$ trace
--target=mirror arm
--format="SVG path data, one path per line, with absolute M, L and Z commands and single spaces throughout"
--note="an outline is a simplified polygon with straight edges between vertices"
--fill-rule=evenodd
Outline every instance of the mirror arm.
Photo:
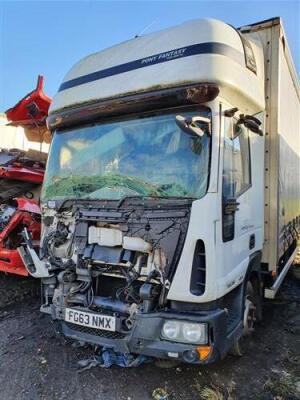
M 190 135 L 195 135 L 200 136 L 204 135 L 197 132 L 198 126 L 197 128 L 197 123 L 205 122 L 208 126 L 209 127 L 208 132 L 209 135 L 211 135 L 210 128 L 210 120 L 209 118 L 201 117 L 197 117 L 197 116 L 190 118 L 185 118 L 181 115 L 177 115 L 175 120 L 177 125 L 185 132 L 189 134 Z
M 224 111 L 224 116 L 227 117 L 232 118 L 238 110 L 238 109 L 239 108 L 235 107 Z

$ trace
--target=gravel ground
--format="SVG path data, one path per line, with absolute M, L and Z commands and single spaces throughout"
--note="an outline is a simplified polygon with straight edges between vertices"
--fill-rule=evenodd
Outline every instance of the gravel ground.
M 265 319 L 257 328 L 251 341 L 248 354 L 240 358 L 229 356 L 224 360 L 208 367 L 191 366 L 182 364 L 172 368 L 163 369 L 152 363 L 132 369 L 123 369 L 116 367 L 105 369 L 98 367 L 82 372 L 77 370 L 77 362 L 93 353 L 93 349 L 78 347 L 62 337 L 57 327 L 48 316 L 39 313 L 38 282 L 34 280 L 2 275 L 0 281 L 0 399 L 7 400 L 66 399 L 79 400 L 145 400 L 152 399 L 153 389 L 164 388 L 169 395 L 168 400 L 193 400 L 208 399 L 215 400 L 230 399 L 295 400 L 300 398 L 300 280 L 287 278 L 279 295 L 275 301 L 265 305 Z

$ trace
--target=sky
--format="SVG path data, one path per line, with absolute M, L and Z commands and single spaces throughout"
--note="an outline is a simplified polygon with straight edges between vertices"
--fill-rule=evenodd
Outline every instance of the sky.
M 20 1 L 0 0 L 0 113 L 15 104 L 36 86 L 37 75 L 42 74 L 45 78 L 45 92 L 52 97 L 56 92 L 64 76 L 74 63 L 91 53 L 101 50 L 140 34 L 156 31 L 196 18 L 209 17 L 220 19 L 237 27 L 277 16 L 282 17 L 296 67 L 299 75 L 300 67 L 300 33 L 299 29 L 300 11 L 300 0 L 296 1 L 257 1 L 253 0 L 221 1 L 179 1 L 142 1 L 30 1 Z

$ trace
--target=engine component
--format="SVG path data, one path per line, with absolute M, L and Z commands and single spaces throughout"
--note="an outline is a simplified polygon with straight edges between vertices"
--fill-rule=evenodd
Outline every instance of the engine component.
M 130 314 L 130 305 L 119 300 L 113 300 L 109 298 L 105 297 L 95 296 L 92 304 L 100 308 L 104 308 L 111 311 L 119 312 L 123 313 Z
M 59 247 L 65 243 L 68 237 L 69 233 L 68 227 L 64 224 L 64 223 L 60 222 L 57 225 L 56 230 L 52 230 L 44 237 L 41 249 L 42 251 L 43 256 L 47 256 L 54 257 L 55 253 L 54 249 Z
M 33 277 L 38 278 L 45 278 L 51 276 L 45 262 L 41 261 L 32 246 L 32 242 L 30 237 L 26 228 L 24 228 L 24 238 L 26 243 L 26 247 L 21 245 L 18 249 L 20 255 L 27 270 Z
M 122 233 L 120 230 L 111 228 L 105 228 L 92 226 L 89 228 L 88 239 L 89 244 L 92 244 L 97 243 L 98 245 L 112 247 L 121 246 L 123 237 Z
M 143 301 L 143 311 L 146 312 L 150 312 L 153 308 L 155 298 L 158 296 L 158 291 L 157 289 L 158 287 L 148 283 L 144 283 L 140 288 L 140 290 L 139 294 L 141 298 Z
M 155 270 L 158 270 L 162 276 L 164 273 L 165 268 L 167 264 L 167 260 L 166 256 L 161 248 L 158 248 L 151 252 L 148 258 L 147 267 L 147 273 L 144 274 L 148 275 L 151 271 Z
M 76 279 L 76 275 L 75 271 L 68 269 L 65 270 L 60 272 L 57 277 L 58 282 L 63 283 L 70 283 L 75 281 Z
M 152 249 L 152 248 L 151 244 L 147 242 L 143 239 L 139 237 L 134 237 L 124 236 L 123 241 L 123 248 L 129 250 L 138 251 L 144 253 L 150 253 Z

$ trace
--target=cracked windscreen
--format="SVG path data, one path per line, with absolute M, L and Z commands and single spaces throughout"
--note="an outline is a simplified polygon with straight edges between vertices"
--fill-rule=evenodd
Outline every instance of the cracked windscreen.
M 176 123 L 176 113 L 149 116 L 75 128 L 73 129 L 55 132 L 50 151 L 42 194 L 42 201 L 60 199 L 104 199 L 117 200 L 127 196 L 190 197 L 201 198 L 206 192 L 209 173 L 210 143 L 211 137 L 208 131 L 202 136 L 190 135 L 180 129 Z M 210 117 L 210 113 L 207 109 L 185 112 L 180 111 L 180 115 L 187 118 L 198 116 Z

